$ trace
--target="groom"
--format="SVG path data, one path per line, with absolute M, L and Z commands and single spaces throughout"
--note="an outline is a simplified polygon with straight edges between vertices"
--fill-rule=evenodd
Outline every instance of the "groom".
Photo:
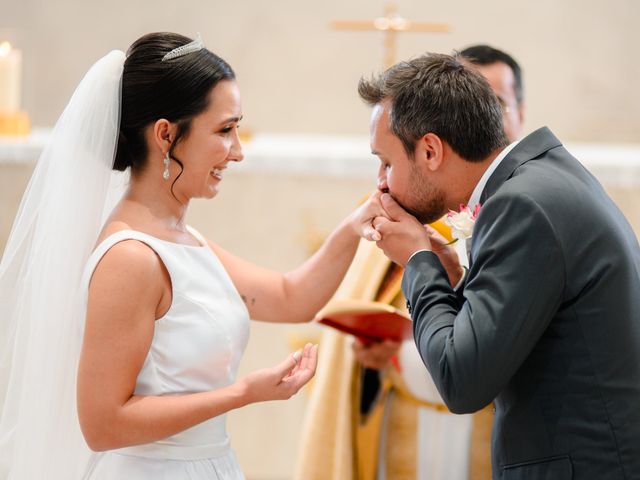
M 640 247 L 628 223 L 594 177 L 576 161 L 546 127 L 509 146 L 502 127 L 502 112 L 496 97 L 480 75 L 448 55 L 429 54 L 395 66 L 371 81 L 361 80 L 359 95 L 372 106 L 371 141 L 373 153 L 380 157 L 379 188 L 388 193 L 381 198 L 391 220 L 379 217 L 372 222 L 383 238 L 377 242 L 389 258 L 406 268 L 402 286 L 414 324 L 414 336 L 419 351 L 446 405 L 455 413 L 475 412 L 494 401 L 496 411 L 492 445 L 493 479 L 640 479 Z M 470 268 L 468 272 L 449 260 L 442 263 L 431 249 L 443 247 L 422 227 L 462 204 L 481 205 L 470 243 Z M 452 290 L 448 274 L 462 280 L 459 291 Z

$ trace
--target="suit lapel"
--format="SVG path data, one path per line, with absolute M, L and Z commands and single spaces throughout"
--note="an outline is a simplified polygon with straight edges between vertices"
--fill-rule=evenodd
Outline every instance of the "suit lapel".
M 530 134 L 519 142 L 507 155 L 493 173 L 487 182 L 480 198 L 480 204 L 482 205 L 499 189 L 501 185 L 513 175 L 516 169 L 525 163 L 538 157 L 551 149 L 562 145 L 559 139 L 546 127 L 543 127 Z M 466 243 L 469 269 L 472 265 L 472 237 Z
M 465 251 L 467 259 L 467 266 L 470 267 L 471 265 L 471 255 L 472 237 L 468 237 L 470 238 L 465 239 Z
M 495 193 L 506 180 L 512 176 L 516 169 L 525 163 L 543 154 L 551 149 L 562 145 L 559 139 L 545 126 L 533 132 L 523 139 L 514 147 L 496 169 L 489 179 L 481 195 L 480 203 L 483 204 Z

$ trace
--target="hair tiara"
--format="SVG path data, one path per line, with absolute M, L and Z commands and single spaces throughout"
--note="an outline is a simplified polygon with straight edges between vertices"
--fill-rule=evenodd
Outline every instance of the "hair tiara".
M 169 52 L 162 58 L 162 62 L 183 56 L 194 52 L 199 51 L 205 48 L 201 38 L 200 33 L 197 32 L 196 39 L 189 43 L 174 49 Z

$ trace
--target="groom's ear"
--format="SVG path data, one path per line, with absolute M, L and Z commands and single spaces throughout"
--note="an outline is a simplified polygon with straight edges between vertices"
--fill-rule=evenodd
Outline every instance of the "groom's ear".
M 418 140 L 416 147 L 415 160 L 419 162 L 431 172 L 437 171 L 442 165 L 444 149 L 442 139 L 433 133 L 428 133 Z

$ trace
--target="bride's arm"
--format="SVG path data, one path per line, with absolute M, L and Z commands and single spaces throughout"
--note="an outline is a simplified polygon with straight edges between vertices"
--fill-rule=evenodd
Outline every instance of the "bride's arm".
M 158 397 L 134 395 L 136 381 L 152 341 L 155 319 L 165 312 L 157 310 L 171 303 L 163 298 L 167 273 L 157 255 L 144 244 L 134 241 L 124 241 L 112 247 L 99 263 L 91 281 L 83 346 L 78 372 L 77 399 L 80 424 L 87 443 L 94 450 L 106 450 L 150 442 L 165 438 L 230 410 L 258 401 L 288 398 L 294 394 L 314 375 L 317 349 L 307 345 L 299 361 L 290 355 L 281 365 L 255 372 L 227 387 L 212 391 L 178 396 L 166 396 Z
M 335 292 L 351 263 L 361 237 L 376 233 L 370 225 L 375 214 L 386 215 L 379 204 L 379 194 L 377 193 L 343 221 L 314 255 L 293 271 L 284 274 L 257 266 L 233 255 L 214 243 L 208 242 L 220 259 L 246 304 L 252 319 L 273 322 L 303 322 L 311 320 L 318 311 L 325 305 Z

